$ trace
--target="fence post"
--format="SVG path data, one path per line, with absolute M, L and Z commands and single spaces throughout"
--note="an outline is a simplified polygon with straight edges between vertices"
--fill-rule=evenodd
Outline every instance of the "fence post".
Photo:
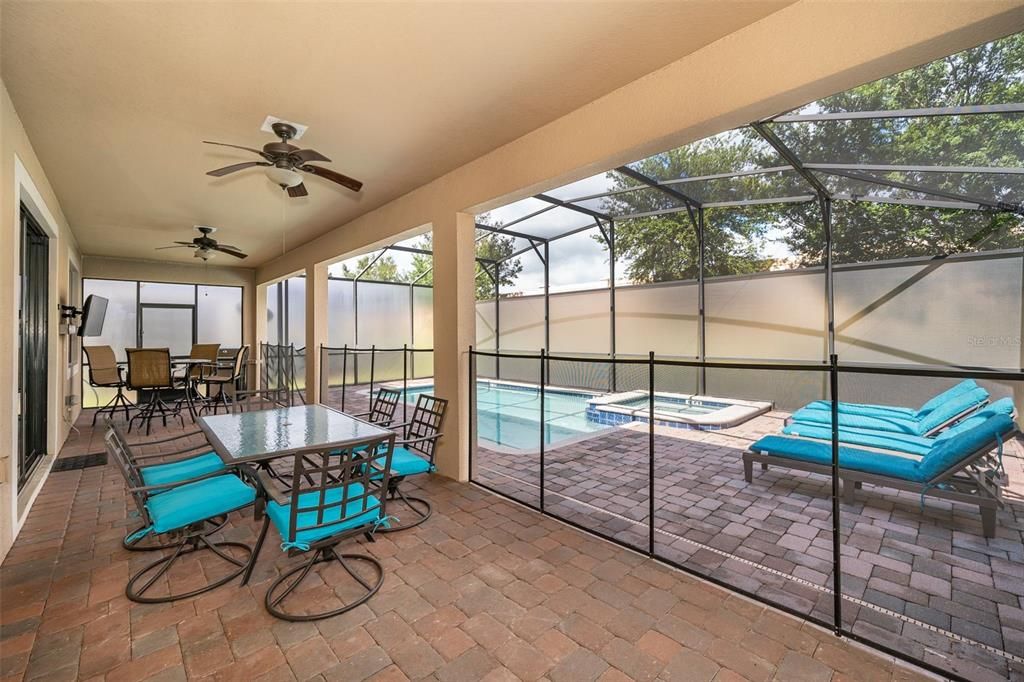
M 655 376 L 654 351 L 649 351 L 649 360 L 648 376 L 649 384 L 649 412 L 648 416 L 649 426 L 648 433 L 649 447 L 649 506 L 648 510 L 649 516 L 649 556 L 653 557 L 655 553 L 655 522 L 654 518 L 655 508 L 655 465 L 654 456 L 655 442 L 654 419 L 655 389 Z
M 345 408 L 345 396 L 347 389 L 347 362 L 348 348 L 347 343 L 343 345 L 343 355 L 342 378 L 341 412 L 344 412 Z
M 834 631 L 837 636 L 842 636 L 841 552 L 840 509 L 839 450 L 838 369 L 838 359 L 835 353 L 829 355 L 830 368 L 831 430 L 832 518 L 832 531 L 833 553 Z
M 545 374 L 546 350 L 542 348 L 540 355 L 540 389 L 539 393 L 540 401 L 540 449 L 539 453 L 540 471 L 540 510 L 544 513 L 545 505 L 545 442 L 546 436 L 545 383 Z
M 407 422 L 407 413 L 408 399 L 407 390 L 408 386 L 407 379 L 407 371 L 409 355 L 408 344 L 403 344 L 403 383 L 402 394 L 403 416 L 403 422 Z
M 368 408 L 372 410 L 373 400 L 373 395 L 375 376 L 375 361 L 376 349 L 375 344 L 372 344 L 370 349 L 371 355 L 371 364 L 369 390 L 369 401 L 370 405 Z
M 474 347 L 470 344 L 468 360 L 469 364 L 468 379 L 469 389 L 468 434 L 468 463 L 469 479 L 471 483 L 474 479 L 474 456 L 476 449 L 476 439 L 474 429 L 474 424 L 476 405 L 476 356 L 474 351 Z
M 324 344 L 320 344 L 319 354 L 320 368 L 320 380 L 319 403 L 324 404 L 329 388 L 329 362 L 325 362 L 325 357 Z M 327 358 L 329 359 L 330 356 L 328 351 Z

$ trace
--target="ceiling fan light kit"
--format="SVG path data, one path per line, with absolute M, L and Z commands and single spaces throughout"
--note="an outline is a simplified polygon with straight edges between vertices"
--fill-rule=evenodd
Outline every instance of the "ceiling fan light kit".
M 194 257 L 207 261 L 214 257 L 218 253 L 224 253 L 242 259 L 248 257 L 239 248 L 231 245 L 221 244 L 210 236 L 217 228 L 209 226 L 195 225 L 195 229 L 200 233 L 199 237 L 193 238 L 191 242 L 177 241 L 172 245 L 163 247 L 158 247 L 157 250 L 162 250 L 180 248 L 188 248 L 195 249 Z

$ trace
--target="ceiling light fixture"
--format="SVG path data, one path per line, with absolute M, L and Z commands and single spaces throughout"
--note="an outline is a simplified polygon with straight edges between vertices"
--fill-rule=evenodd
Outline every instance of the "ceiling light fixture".
M 283 188 L 295 187 L 303 183 L 303 178 L 301 174 L 291 169 L 274 166 L 270 166 L 265 169 L 266 176 L 277 185 Z

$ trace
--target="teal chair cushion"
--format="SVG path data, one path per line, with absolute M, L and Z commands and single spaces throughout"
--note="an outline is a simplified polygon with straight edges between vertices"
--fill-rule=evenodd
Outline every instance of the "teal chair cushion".
M 150 496 L 146 503 L 147 509 L 152 521 L 152 530 L 158 534 L 182 528 L 194 523 L 222 515 L 252 503 L 255 498 L 255 490 L 234 475 L 227 474 L 176 487 L 156 495 Z
M 902 452 L 919 456 L 923 456 L 929 453 L 935 442 L 933 439 L 902 433 L 889 433 L 851 427 L 840 427 L 839 442 L 855 445 Z M 792 436 L 832 441 L 831 425 L 793 422 L 783 428 L 783 433 Z
M 922 405 L 918 412 L 919 416 L 923 416 L 948 401 L 973 390 L 979 388 L 975 380 L 967 379 L 937 395 Z
M 853 414 L 845 414 L 840 412 L 838 416 L 839 427 L 849 427 L 877 431 L 915 435 L 921 435 L 918 421 L 910 418 L 870 416 Z M 831 411 L 803 408 L 791 415 L 791 421 L 808 424 L 831 425 Z
M 143 467 L 140 471 L 145 485 L 150 486 L 175 483 L 220 471 L 226 468 L 219 456 L 211 452 L 174 462 Z
M 935 441 L 938 442 L 952 437 L 967 430 L 983 424 L 991 417 L 997 415 L 1006 415 L 1012 417 L 1015 411 L 1015 407 L 1012 399 L 1007 397 L 998 400 L 988 405 L 946 429 L 936 436 Z
M 984 388 L 976 387 L 952 397 L 929 411 L 919 420 L 921 433 L 927 433 L 939 427 L 943 424 L 961 415 L 967 411 L 982 405 L 990 396 Z
M 1014 428 L 1014 422 L 1008 414 L 997 414 L 988 418 L 984 423 L 961 432 L 936 444 L 932 451 L 920 461 L 918 467 L 922 480 L 930 480 L 949 470 L 958 466 L 962 461 L 983 448 L 991 449 L 997 447 L 1002 437 Z
M 378 499 L 372 495 L 363 498 L 364 487 L 359 483 L 352 483 L 347 487 L 349 500 L 342 511 L 341 503 L 344 497 L 344 488 L 339 486 L 326 491 L 325 498 L 327 504 L 340 503 L 325 510 L 321 523 L 327 524 L 320 527 L 298 530 L 292 546 L 300 547 L 307 546 L 318 541 L 354 528 L 376 524 L 381 521 L 381 509 Z M 291 525 L 290 520 L 291 504 L 279 504 L 273 501 L 267 504 L 266 512 L 275 526 L 283 541 L 288 542 L 291 534 Z M 313 509 L 309 511 L 300 511 L 297 515 L 297 527 L 301 529 L 316 524 L 318 512 Z M 299 495 L 299 508 L 314 507 L 319 504 L 319 491 L 311 491 Z
M 901 406 L 863 404 L 839 402 L 839 413 L 844 414 L 883 418 L 910 419 L 919 420 L 944 403 L 970 391 L 978 388 L 976 381 L 968 379 L 933 397 L 918 409 L 914 409 Z M 809 403 L 804 409 L 831 411 L 831 405 L 829 401 L 820 400 Z
M 854 448 L 840 446 L 839 459 L 840 468 L 886 476 L 909 481 L 920 481 L 916 459 L 897 455 L 887 454 Z M 758 440 L 749 447 L 752 451 L 763 454 L 828 466 L 832 463 L 832 444 L 773 435 L 769 435 Z
M 391 476 L 407 476 L 421 474 L 433 471 L 434 467 L 426 459 L 403 447 L 395 447 L 393 452 L 391 464 Z

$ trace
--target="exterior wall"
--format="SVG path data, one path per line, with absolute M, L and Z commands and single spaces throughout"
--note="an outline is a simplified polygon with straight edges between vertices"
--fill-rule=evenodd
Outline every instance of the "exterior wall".
M 5 87 L 0 83 L 0 237 L 4 248 L 0 261 L 0 353 L 0 386 L 6 387 L 0 394 L 0 542 L 0 561 L 5 556 L 19 530 L 33 499 L 46 477 L 54 455 L 62 445 L 78 412 L 77 404 L 65 408 L 65 396 L 75 392 L 80 380 L 80 363 L 68 361 L 69 337 L 60 335 L 58 303 L 71 304 L 69 297 L 69 267 L 72 262 L 81 270 L 77 245 L 57 199 L 38 160 Z M 33 476 L 19 493 L 17 489 L 18 333 L 20 254 L 19 204 L 26 203 L 50 238 L 49 281 L 50 300 L 47 457 L 39 463 Z
M 338 257 L 371 249 L 423 231 L 424 224 L 433 220 L 436 273 L 442 276 L 444 267 L 455 267 L 455 238 L 442 242 L 437 237 L 438 223 L 450 225 L 457 215 L 478 213 L 621 164 L 802 105 L 819 98 L 967 48 L 1024 28 L 1024 4 L 1019 0 L 980 3 L 949 0 L 924 3 L 802 0 L 621 88 L 585 106 L 259 267 L 256 279 L 260 284 Z M 441 353 L 461 353 L 466 349 L 439 343 L 439 334 L 472 337 L 475 316 L 471 291 L 459 291 L 456 275 L 435 277 L 435 372 L 437 386 L 460 386 L 458 355 L 442 359 Z M 468 449 L 455 456 L 448 449 L 458 446 L 456 439 L 446 439 L 439 454 L 440 472 L 456 478 L 465 466 L 446 467 L 468 457 Z M 465 407 L 456 402 L 452 406 L 461 413 Z

